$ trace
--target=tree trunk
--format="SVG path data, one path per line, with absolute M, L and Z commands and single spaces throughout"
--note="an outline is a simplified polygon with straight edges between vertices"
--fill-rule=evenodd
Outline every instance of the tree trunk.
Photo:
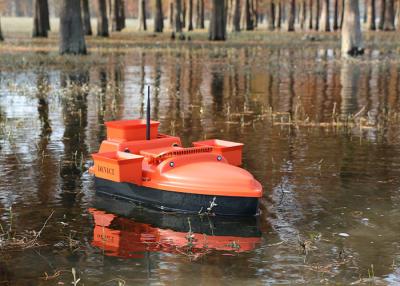
M 187 9 L 188 13 L 187 17 L 188 19 L 188 31 L 192 31 L 193 29 L 193 0 L 187 0 L 188 2 L 187 7 L 188 5 Z
M 97 25 L 97 36 L 106 37 L 110 36 L 109 35 L 108 25 L 107 8 L 106 0 L 98 0 L 98 6 Z
M 400 4 L 398 1 L 397 5 L 396 14 L 395 18 L 396 16 L 396 21 L 397 25 L 396 28 L 398 32 L 400 29 Z
M 289 3 L 289 10 L 288 27 L 288 31 L 294 31 L 295 29 L 295 16 L 296 12 L 295 5 L 295 0 L 290 0 Z
M 44 2 L 43 6 L 44 20 L 44 24 L 48 31 L 52 30 L 51 29 L 50 24 L 49 11 L 48 0 L 41 0 Z
M 204 0 L 199 0 L 200 2 L 200 28 L 203 29 L 205 28 L 205 9 Z
M 329 0 L 322 0 L 322 9 L 320 25 L 320 30 L 323 31 L 328 32 L 330 31 L 329 12 Z
M 376 30 L 375 17 L 376 19 L 375 1 L 376 0 L 370 0 L 368 1 L 367 14 L 367 26 L 369 30 Z
M 385 0 L 381 0 L 380 13 L 379 29 L 382 30 L 384 29 L 385 16 L 386 12 L 385 14 L 386 6 L 386 2 Z
M 120 31 L 124 29 L 126 25 L 125 22 L 125 7 L 124 0 L 115 0 L 114 3 L 114 14 L 115 14 L 113 18 L 114 20 L 113 26 L 115 27 L 114 30 L 116 31 Z
M 309 0 L 309 4 L 308 11 L 309 9 L 308 22 L 308 27 L 311 31 L 313 28 L 313 7 L 314 5 L 313 0 Z
M 232 26 L 232 31 L 237 32 L 241 31 L 240 30 L 240 9 L 241 11 L 240 7 L 241 5 L 240 0 L 233 0 L 233 5 L 232 10 L 233 8 Z
M 168 13 L 169 25 L 172 30 L 174 26 L 174 0 L 170 0 L 168 9 Z
M 273 31 L 275 28 L 275 3 L 272 1 L 271 0 L 269 4 L 268 2 L 268 15 L 267 13 L 268 19 L 268 30 Z
M 90 19 L 89 0 L 82 0 L 82 4 L 83 20 L 84 34 L 87 35 L 92 35 L 92 31 Z
M 341 7 L 340 20 L 339 25 L 340 29 L 342 29 L 344 20 L 345 3 L 346 0 L 342 0 L 341 3 Z
M 351 56 L 355 56 L 363 54 L 362 39 L 360 20 L 359 4 L 359 0 L 346 0 L 344 8 L 344 19 L 341 36 L 341 51 L 343 57 Z
M 302 29 L 303 30 L 305 26 L 306 16 L 306 1 L 304 0 L 302 2 L 301 0 L 300 6 L 299 17 L 300 29 Z
M 320 13 L 320 1 L 322 0 L 315 0 L 315 22 L 314 29 L 318 31 L 319 29 Z
M 182 31 L 182 23 L 181 19 L 182 11 L 182 0 L 175 0 L 174 19 L 174 32 L 179 33 L 183 32 Z
M 216 41 L 221 40 L 225 40 L 226 38 L 226 10 L 225 1 L 223 0 L 212 0 L 211 18 L 210 22 L 209 33 L 209 40 Z
M 364 7 L 363 22 L 365 23 L 367 22 L 367 18 L 368 8 L 367 10 L 369 0 L 364 0 Z
M 338 8 L 338 1 L 340 0 L 334 0 L 334 7 L 333 24 L 333 30 L 335 31 L 339 28 L 338 21 L 338 17 L 339 15 L 338 10 L 339 6 Z
M 243 20 L 245 28 L 247 31 L 252 30 L 254 30 L 254 26 L 252 12 L 250 2 L 252 0 L 244 0 L 244 4 L 243 15 L 244 19 Z
M 49 20 L 48 19 L 49 15 L 48 14 L 48 9 L 46 12 L 46 6 L 47 0 L 35 0 L 34 5 L 33 29 L 32 36 L 35 37 L 47 37 L 48 35 L 48 28 L 49 30 L 48 24 Z
M 386 0 L 385 11 L 385 18 L 383 28 L 386 31 L 391 31 L 395 30 L 394 23 L 394 0 Z
M 138 28 L 140 32 L 142 30 L 146 31 L 147 30 L 146 15 L 146 0 L 138 0 L 138 10 L 139 8 L 138 14 L 138 18 L 139 24 Z
M 276 6 L 276 21 L 275 19 L 276 27 L 277 29 L 281 29 L 282 19 L 282 4 L 280 0 L 279 0 Z
M 86 54 L 86 47 L 82 24 L 80 0 L 60 0 L 60 38 L 60 54 Z
M 155 7 L 154 24 L 154 32 L 163 32 L 163 25 L 164 27 L 163 20 L 163 15 L 162 4 L 162 0 L 156 0 L 155 3 Z
M 0 20 L 0 41 L 4 41 L 4 38 L 2 33 L 1 24 L 1 17 Z
M 187 5 L 186 0 L 181 0 L 183 1 L 182 4 L 182 16 L 181 14 L 182 21 L 181 19 L 182 24 L 182 28 L 185 28 L 186 26 L 186 21 Z

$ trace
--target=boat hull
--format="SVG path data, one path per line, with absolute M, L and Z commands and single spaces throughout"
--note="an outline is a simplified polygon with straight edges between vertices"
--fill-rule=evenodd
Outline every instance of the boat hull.
M 136 185 L 131 183 L 117 182 L 95 177 L 95 188 L 97 193 L 108 195 L 115 197 L 132 201 L 143 205 L 147 207 L 159 209 L 165 211 L 169 211 L 194 214 L 203 213 L 211 213 L 216 215 L 237 216 L 247 216 L 256 215 L 258 211 L 258 198 L 254 197 L 217 196 L 177 192 L 163 190 Z

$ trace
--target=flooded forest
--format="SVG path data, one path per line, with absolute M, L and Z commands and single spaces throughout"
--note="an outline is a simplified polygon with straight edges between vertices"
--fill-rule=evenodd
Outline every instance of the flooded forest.
M 400 1 L 394 0 L 118 0 L 0 0 L 0 285 L 375 285 L 400 285 Z M 189 213 L 161 210 L 127 200 L 99 195 L 96 191 L 93 157 L 109 138 L 107 121 L 145 119 L 149 110 L 153 121 L 159 122 L 158 132 L 181 140 L 181 146 L 167 147 L 206 153 L 210 150 L 192 147 L 192 143 L 215 138 L 243 144 L 241 167 L 252 175 L 262 186 L 262 195 L 258 200 L 257 214 L 245 217 L 214 215 L 211 210 L 219 205 L 213 199 L 207 212 Z M 231 177 L 221 183 L 228 184 L 238 179 Z

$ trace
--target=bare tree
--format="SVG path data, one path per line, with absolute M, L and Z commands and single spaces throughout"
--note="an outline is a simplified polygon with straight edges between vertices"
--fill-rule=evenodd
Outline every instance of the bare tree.
M 280 0 L 278 0 L 278 3 L 276 5 L 276 14 L 275 12 L 276 17 L 275 24 L 276 22 L 276 27 L 277 29 L 281 29 L 282 21 L 282 4 Z
M 300 2 L 299 17 L 300 29 L 304 29 L 305 25 L 306 17 L 306 10 L 307 12 L 306 6 L 306 2 L 307 1 L 303 0 Z
M 268 29 L 271 31 L 275 29 L 275 4 L 273 0 L 270 0 L 267 7 L 268 7 L 267 13 L 268 25 Z
M 351 56 L 355 56 L 363 54 L 363 49 L 361 29 L 360 21 L 359 2 L 358 0 L 346 0 L 344 8 L 344 18 L 341 36 L 341 51 L 343 57 Z
M 366 8 L 367 10 L 367 26 L 369 30 L 376 30 L 376 26 L 375 22 L 376 14 L 375 0 L 369 0 Z
M 80 0 L 60 0 L 60 37 L 60 54 L 86 54 L 87 51 L 83 31 Z
M 218 40 L 225 40 L 226 38 L 226 8 L 225 1 L 219 0 L 212 0 L 211 18 L 210 22 L 209 33 L 209 40 L 217 41 Z
M 295 0 L 290 0 L 289 3 L 289 10 L 288 27 L 288 31 L 294 31 L 295 29 L 294 24 L 295 26 L 295 17 L 296 11 L 295 7 L 296 5 Z
M 385 16 L 386 12 L 385 14 L 386 6 L 386 2 L 385 0 L 381 0 L 380 9 L 380 14 L 379 25 L 379 29 L 382 30 L 384 29 Z
M 187 4 L 188 7 L 187 8 L 188 27 L 188 31 L 192 31 L 193 29 L 193 0 L 187 0 L 188 3 Z
M 334 0 L 334 4 L 333 21 L 333 30 L 335 30 L 336 31 L 339 27 L 338 19 L 339 13 L 338 9 L 339 11 L 338 3 L 339 5 L 338 1 L 340 0 Z
M 233 0 L 233 4 L 232 11 L 233 9 L 232 24 L 232 31 L 237 32 L 241 31 L 240 30 L 240 23 L 241 1 L 239 0 Z
M 48 35 L 48 31 L 50 27 L 49 24 L 49 14 L 47 0 L 35 0 L 34 5 L 33 29 L 32 36 L 35 37 L 47 37 Z
M 309 4 L 308 11 L 309 9 L 308 18 L 308 27 L 310 30 L 313 29 L 313 7 L 314 5 L 313 0 L 309 0 Z
M 253 12 L 251 8 L 251 1 L 253 0 L 244 0 L 243 15 L 242 15 L 243 17 L 242 22 L 243 20 L 243 25 L 247 31 L 252 30 L 254 30 L 254 25 Z
M 4 38 L 2 33 L 1 24 L 1 17 L 0 20 L 0 41 L 4 41 Z
M 145 31 L 147 30 L 146 15 L 146 0 L 138 0 L 138 10 L 139 8 L 138 17 L 139 24 L 138 28 L 139 30 L 143 30 Z
M 330 20 L 329 11 L 329 0 L 322 0 L 322 10 L 320 22 L 320 30 L 323 31 L 329 32 L 330 30 L 330 25 L 329 18 Z
M 174 26 L 174 0 L 170 0 L 169 3 L 168 9 L 168 13 L 169 25 L 172 30 Z
M 199 12 L 200 12 L 199 22 L 200 26 L 199 24 L 200 29 L 204 29 L 205 27 L 205 7 L 204 0 L 199 0 L 200 5 L 200 9 Z
M 385 9 L 385 17 L 383 26 L 383 30 L 387 31 L 391 31 L 395 30 L 394 23 L 395 18 L 394 9 L 394 0 L 386 0 Z
M 163 19 L 162 0 L 155 0 L 155 7 L 154 26 L 154 32 L 163 32 L 163 26 L 164 28 Z
M 82 4 L 83 20 L 84 34 L 87 35 L 92 35 L 92 31 L 90 19 L 90 13 L 89 4 L 89 0 L 82 0 Z
M 314 28 L 315 30 L 319 30 L 320 13 L 320 1 L 322 0 L 314 0 L 315 2 L 315 23 Z
M 110 36 L 109 35 L 108 25 L 107 8 L 106 0 L 98 0 L 98 6 L 97 25 L 97 36 L 106 37 Z
M 174 32 L 182 32 L 182 21 L 181 17 L 182 13 L 182 0 L 175 0 L 174 7 L 175 5 L 174 14 Z

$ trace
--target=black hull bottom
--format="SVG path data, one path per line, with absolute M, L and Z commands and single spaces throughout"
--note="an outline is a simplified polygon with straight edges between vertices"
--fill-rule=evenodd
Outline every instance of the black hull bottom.
M 136 203 L 142 204 L 147 207 L 159 209 L 165 211 L 169 211 L 194 214 L 205 213 L 209 213 L 217 215 L 238 216 L 249 216 L 256 215 L 258 210 L 258 198 L 246 197 L 215 196 L 175 192 L 167 191 L 135 185 L 130 183 L 121 183 L 99 178 L 95 178 L 95 188 L 97 193 L 105 194 L 115 197 L 132 201 Z

